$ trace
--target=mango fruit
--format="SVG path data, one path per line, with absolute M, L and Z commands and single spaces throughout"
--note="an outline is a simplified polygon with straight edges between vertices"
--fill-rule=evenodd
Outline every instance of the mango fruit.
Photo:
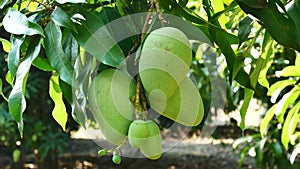
M 148 98 L 150 106 L 156 111 L 162 115 L 175 121 L 186 126 L 195 126 L 199 124 L 202 120 L 204 113 L 204 108 L 201 96 L 197 88 L 191 80 L 187 77 L 186 76 L 174 93 L 174 95 L 167 100 L 168 101 L 163 103 L 163 101 L 151 96 Z
M 121 162 L 121 156 L 117 154 L 113 154 L 112 159 L 113 163 L 118 164 L 122 163 Z
M 115 69 L 108 69 L 101 72 L 97 75 L 93 81 L 89 89 L 88 96 L 88 101 L 91 112 L 99 126 L 102 133 L 106 138 L 109 142 L 116 145 L 121 144 L 126 137 L 128 132 L 129 127 L 133 119 L 134 115 L 134 107 L 130 100 L 130 99 L 135 93 L 135 89 L 136 85 L 134 80 L 125 72 Z
M 144 142 L 148 136 L 149 135 L 148 126 L 147 122 L 143 120 L 134 120 L 130 125 L 128 133 L 128 140 L 130 144 L 133 148 L 139 148 Z
M 155 160 L 161 157 L 162 153 L 162 141 L 159 127 L 158 126 L 155 122 L 151 120 L 147 120 L 146 122 L 148 126 L 148 132 L 149 132 L 148 136 L 140 147 L 141 152 L 148 158 L 152 160 Z
M 147 95 L 149 95 L 152 91 L 157 90 L 161 90 L 154 93 L 152 97 L 156 97 L 159 99 L 167 99 L 171 97 L 176 89 L 187 73 L 191 64 L 192 58 L 192 53 L 191 46 L 188 39 L 185 34 L 176 28 L 170 27 L 165 27 L 154 30 L 150 33 L 145 40 L 142 47 L 139 63 L 139 71 L 141 80 Z

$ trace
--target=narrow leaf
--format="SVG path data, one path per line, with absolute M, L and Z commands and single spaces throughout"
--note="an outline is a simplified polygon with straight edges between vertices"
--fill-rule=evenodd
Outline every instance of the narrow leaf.
M 300 152 L 300 143 L 296 145 L 291 154 L 290 159 L 291 164 L 293 164 L 297 156 Z
M 0 9 L 2 9 L 6 4 L 9 0 L 0 0 Z
M 299 77 L 300 75 L 300 56 L 297 56 L 295 61 L 295 65 L 293 66 L 288 66 L 283 69 L 281 73 L 281 76 L 286 77 L 294 76 L 295 77 Z
M 253 90 L 246 88 L 244 90 L 244 101 L 240 110 L 241 121 L 240 125 L 239 125 L 242 130 L 246 129 L 245 128 L 245 123 L 247 110 L 250 102 L 253 96 L 254 92 Z
M 87 95 L 89 84 L 89 78 L 92 72 L 94 71 L 92 65 L 93 67 L 93 62 L 97 61 L 90 55 L 88 54 L 83 57 L 78 57 L 76 61 L 74 66 L 75 70 L 75 79 L 73 86 L 74 91 L 73 92 L 72 117 L 73 115 L 74 120 L 76 121 L 83 126 L 84 126 L 85 122 L 87 118 L 86 112 L 87 106 Z M 85 62 L 81 61 L 85 59 Z
M 289 105 L 293 104 L 296 100 L 298 97 L 299 99 L 300 91 L 300 87 L 296 86 L 291 90 L 291 91 L 285 94 L 282 98 L 277 104 L 275 112 L 275 115 L 277 115 L 278 122 L 283 123 L 284 121 L 284 116 Z
M 274 57 L 273 49 L 272 45 L 272 41 L 269 41 L 269 42 L 266 47 L 262 49 L 262 54 L 258 59 L 256 62 L 256 66 L 254 70 L 251 74 L 250 77 L 251 81 L 251 85 L 255 87 L 257 83 L 257 82 L 261 81 L 261 83 L 263 83 L 265 87 L 269 88 L 269 84 L 266 78 L 266 74 L 268 69 L 271 64 Z
M 56 7 L 54 11 L 52 12 L 51 17 L 52 21 L 59 25 L 60 26 L 62 26 L 72 30 L 76 32 L 76 28 L 75 25 L 71 19 L 71 17 L 59 7 Z
M 125 59 L 124 54 L 107 29 L 104 25 L 99 15 L 99 13 L 95 12 L 92 13 L 88 12 L 82 12 L 82 14 L 85 18 L 85 20 L 81 22 L 81 25 L 77 27 L 78 33 L 78 34 L 74 33 L 74 37 L 78 42 L 84 49 L 95 57 L 101 62 L 108 65 L 115 67 L 116 67 Z
M 49 22 L 45 29 L 46 34 L 45 41 L 44 39 L 46 53 L 49 61 L 52 67 L 58 72 L 61 79 L 70 85 L 72 85 L 73 72 L 73 68 L 69 61 L 68 61 L 67 57 L 62 48 L 61 40 L 62 38 L 62 34 L 60 29 L 58 25 L 57 25 L 53 22 Z
M 248 16 L 245 18 L 241 21 L 240 20 L 238 34 L 239 42 L 239 46 L 246 40 L 247 40 L 249 35 L 250 35 L 252 27 L 253 27 L 253 20 Z
M 227 38 L 226 34 L 224 30 L 218 29 L 212 27 L 211 32 L 212 37 L 214 38 L 215 42 L 219 47 L 224 55 L 226 59 L 227 64 L 230 74 L 231 79 L 230 80 L 234 79 L 241 85 L 245 87 L 250 89 L 251 88 L 250 83 L 250 78 L 248 74 L 243 70 L 245 69 L 240 69 L 236 75 L 233 74 L 234 64 L 237 57 L 234 51 L 231 47 L 231 45 Z M 217 23 L 216 21 L 215 25 L 219 25 L 218 21 Z
M 266 136 L 267 132 L 267 128 L 270 122 L 274 116 L 276 107 L 276 104 L 274 105 L 270 108 L 269 109 L 265 115 L 265 116 L 262 121 L 260 125 L 260 132 L 262 136 Z
M 257 18 L 261 21 L 260 23 L 264 26 L 273 38 L 279 43 L 283 45 L 288 46 L 297 50 L 300 51 L 300 46 L 297 42 L 297 29 L 293 21 L 282 13 L 279 10 L 275 2 L 276 1 L 269 1 L 266 6 L 265 4 L 262 8 L 257 8 L 249 6 L 249 4 L 244 0 L 238 0 L 237 2 L 242 9 L 244 11 L 247 13 L 252 15 Z M 246 1 L 250 1 L 252 0 L 248 0 Z M 252 3 L 254 2 L 253 0 Z
M 69 62 L 70 60 L 71 65 L 74 65 L 77 58 L 79 54 L 79 47 L 78 43 L 74 37 L 73 37 L 72 33 L 69 32 L 66 37 L 63 43 L 63 49 L 68 58 Z
M 43 58 L 39 56 L 33 61 L 33 62 L 32 64 L 39 69 L 45 71 L 52 71 L 54 70 L 51 66 L 48 60 Z
M 9 84 L 11 84 L 9 85 L 13 87 L 14 86 L 13 82 L 14 84 L 14 80 L 12 76 L 11 75 L 11 74 L 9 70 L 6 74 L 5 79 L 8 83 Z
M 59 79 L 58 75 L 52 75 L 49 82 L 50 83 L 49 88 L 49 93 L 51 98 L 54 102 L 55 105 L 53 110 L 52 113 L 53 118 L 56 120 L 63 129 L 65 132 L 68 115 L 67 114 L 65 105 L 63 101 L 63 98 L 61 89 L 59 85 Z
M 2 90 L 3 86 L 3 83 L 1 78 L 0 81 L 0 96 L 2 96 L 7 102 L 8 100 L 4 94 Z
M 299 116 L 300 102 L 298 102 L 288 113 L 286 119 L 285 117 L 283 128 L 282 127 L 281 141 L 285 148 L 288 149 L 288 145 L 290 141 L 290 139 L 294 132 L 297 126 L 299 120 Z
M 283 156 L 283 152 L 281 144 L 278 142 L 272 142 L 271 145 L 273 152 L 275 155 L 275 157 L 282 157 Z
M 12 79 L 14 79 L 15 75 L 19 65 L 20 55 L 20 48 L 25 38 L 26 37 L 22 36 L 12 35 L 11 38 L 11 49 L 9 53 L 8 54 L 8 66 Z
M 259 74 L 258 80 L 259 84 L 269 89 L 269 83 L 266 77 L 267 76 L 267 72 L 271 65 L 275 56 L 273 48 L 271 47 L 273 43 L 273 41 L 268 41 L 265 48 L 264 46 L 262 49 L 262 54 L 260 58 L 264 60 L 264 62 L 262 66 L 261 70 Z M 264 41 L 265 43 L 265 40 Z
M 9 103 L 8 101 L 9 110 L 15 120 L 18 124 L 18 128 L 22 138 L 23 134 L 23 112 L 25 111 L 26 107 L 26 103 L 24 95 L 25 95 L 26 82 L 31 65 L 33 61 L 38 55 L 40 51 L 41 43 L 41 42 L 40 38 L 36 38 L 34 39 L 33 39 L 29 46 L 24 59 L 20 64 L 17 71 L 16 76 L 16 80 L 13 88 L 9 96 Z
M 22 34 L 26 35 L 30 35 L 39 34 L 43 36 L 44 36 L 43 31 L 43 29 L 36 23 L 29 21 L 27 17 L 23 14 L 16 10 L 12 8 L 7 12 L 3 20 L 3 25 L 6 31 L 13 34 L 20 35 Z
M 0 42 L 2 42 L 3 50 L 4 51 L 8 53 L 9 53 L 11 49 L 11 45 L 9 41 L 5 39 L 1 38 L 0 37 Z
M 289 79 L 285 80 L 279 81 L 273 84 L 269 89 L 267 93 L 268 96 L 271 96 L 271 100 L 269 100 L 273 103 L 275 103 L 278 97 L 282 90 L 288 86 L 293 85 L 296 83 L 296 80 L 292 79 Z

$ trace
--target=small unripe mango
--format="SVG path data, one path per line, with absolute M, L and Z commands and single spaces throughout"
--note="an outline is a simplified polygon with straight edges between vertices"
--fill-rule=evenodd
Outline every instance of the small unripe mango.
M 142 120 L 136 120 L 132 122 L 129 128 L 128 135 L 128 140 L 131 146 L 135 148 L 139 148 L 144 142 L 148 136 L 149 135 L 148 126 L 147 122 Z
M 157 98 L 149 97 L 150 106 L 156 111 L 162 115 L 171 119 L 181 124 L 188 126 L 195 126 L 199 124 L 202 120 L 204 113 L 204 108 L 201 96 L 197 88 L 193 83 L 187 76 L 181 83 L 174 93 L 175 94 L 166 101 L 168 102 L 164 102 L 164 100 L 157 100 Z
M 142 83 L 146 91 L 146 94 L 150 94 L 154 90 L 160 89 L 164 96 L 161 95 L 155 96 L 159 98 L 164 97 L 167 99 L 172 96 L 174 92 L 180 83 L 184 78 L 189 69 L 191 63 L 192 57 L 192 52 L 190 44 L 188 39 L 183 32 L 178 29 L 170 27 L 164 27 L 155 30 L 149 34 L 145 41 L 143 45 L 139 62 L 139 71 Z
M 130 97 L 135 94 L 135 83 L 128 74 L 122 71 L 114 69 L 108 69 L 99 73 L 95 78 L 90 87 L 88 95 L 88 100 L 90 109 L 96 121 L 99 125 L 103 135 L 105 136 L 110 143 L 117 145 L 123 142 L 127 135 L 129 127 L 133 119 L 134 113 L 134 107 L 130 101 Z
M 113 154 L 112 160 L 114 162 L 112 163 L 119 164 L 121 163 L 121 156 L 117 154 Z
M 147 122 L 149 134 L 145 141 L 144 142 L 140 147 L 141 152 L 148 158 L 152 160 L 155 160 L 161 157 L 162 153 L 162 141 L 159 127 L 158 126 L 154 121 L 149 120 L 145 122 Z

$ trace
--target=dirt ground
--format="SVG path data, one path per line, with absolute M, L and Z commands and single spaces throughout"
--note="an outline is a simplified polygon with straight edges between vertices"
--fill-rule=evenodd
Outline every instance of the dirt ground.
M 241 167 L 238 166 L 238 154 L 232 151 L 232 144 L 235 139 L 239 137 L 241 133 L 239 128 L 235 126 L 220 126 L 214 130 L 214 135 L 215 139 L 210 138 L 208 139 L 202 138 L 196 135 L 180 140 L 175 136 L 171 136 L 166 133 L 164 135 L 163 148 L 164 152 L 162 156 L 159 160 L 150 160 L 143 158 L 132 158 L 122 157 L 122 161 L 120 165 L 116 165 L 111 161 L 112 155 L 107 155 L 101 157 L 97 155 L 97 151 L 102 148 L 98 145 L 104 145 L 108 142 L 102 139 L 73 139 L 71 142 L 67 151 L 59 156 L 59 169 L 236 169 L 240 168 L 249 169 L 256 169 L 252 158 L 247 157 Z M 38 168 L 34 164 L 34 155 L 29 155 L 23 159 L 24 165 L 23 169 L 29 169 Z M 6 158 L 6 163 L 2 156 L 0 159 L 0 169 L 15 169 L 10 166 L 11 160 L 10 158 Z M 133 153 L 141 153 L 137 150 L 133 152 L 131 148 L 125 146 L 122 149 L 122 153 L 129 155 Z

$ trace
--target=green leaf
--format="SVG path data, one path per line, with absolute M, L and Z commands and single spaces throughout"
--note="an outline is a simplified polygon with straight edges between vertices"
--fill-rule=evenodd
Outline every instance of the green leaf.
M 296 85 L 291 91 L 285 94 L 282 98 L 277 104 L 275 112 L 275 115 L 277 115 L 278 122 L 283 123 L 284 121 L 284 116 L 289 105 L 293 104 L 299 97 L 300 93 L 300 87 Z
M 267 132 L 267 128 L 270 122 L 274 116 L 276 107 L 276 104 L 274 105 L 270 108 L 269 109 L 265 115 L 265 116 L 262 121 L 260 125 L 260 132 L 262 136 L 266 136 Z
M 300 16 L 299 18 L 300 14 L 300 10 L 298 9 L 297 8 L 297 2 L 291 1 L 293 2 L 289 2 L 292 3 L 287 10 L 287 13 L 289 16 L 293 21 L 296 26 L 297 30 L 297 41 L 299 46 L 300 44 Z
M 73 68 L 62 48 L 61 40 L 62 38 L 62 34 L 60 29 L 58 25 L 57 25 L 53 22 L 49 22 L 45 28 L 45 32 L 46 36 L 44 41 L 46 53 L 49 61 L 52 67 L 58 72 L 61 79 L 67 83 L 71 85 L 72 85 L 73 72 Z
M 291 136 L 293 135 L 297 126 L 299 119 L 300 102 L 298 102 L 288 113 L 286 119 L 285 117 L 283 128 L 282 127 L 281 141 L 287 151 L 288 149 L 288 144 L 290 141 Z
M 247 6 L 257 9 L 265 8 L 267 6 L 267 2 L 264 0 L 239 0 L 242 2 L 246 4 Z
M 271 145 L 273 152 L 275 155 L 275 157 L 282 157 L 284 155 L 283 152 L 282 148 L 280 147 L 282 147 L 280 143 L 278 142 L 272 142 Z
M 33 62 L 32 64 L 39 69 L 45 71 L 52 71 L 54 70 L 53 67 L 52 68 L 48 60 L 43 58 L 40 56 L 38 56 Z
M 11 45 L 9 41 L 5 39 L 1 38 L 0 37 L 0 42 L 2 42 L 3 50 L 4 51 L 8 53 L 9 53 L 11 49 Z
M 244 132 L 245 127 L 245 123 L 247 110 L 250 102 L 253 96 L 254 92 L 253 90 L 246 88 L 244 90 L 244 101 L 240 110 L 241 121 L 239 127 L 240 125 L 240 127 Z
M 274 0 L 268 2 L 266 6 L 264 4 L 262 8 L 258 8 L 252 7 L 247 3 L 251 1 L 252 0 L 239 0 L 237 1 L 242 10 L 244 11 L 248 14 L 250 14 L 257 18 L 261 21 L 260 23 L 265 27 L 270 34 L 277 42 L 281 44 L 295 49 L 299 51 L 300 51 L 300 44 L 297 43 L 297 29 L 293 21 L 278 10 L 278 8 Z M 263 0 L 259 0 L 263 2 L 265 1 Z
M 9 103 L 8 101 L 9 110 L 13 118 L 14 118 L 18 125 L 18 127 L 21 137 L 23 136 L 23 112 L 25 111 L 26 107 L 26 101 L 24 96 L 25 94 L 26 83 L 28 75 L 31 65 L 33 61 L 38 55 L 40 51 L 41 45 L 41 39 L 39 38 L 34 38 L 30 44 L 27 51 L 24 59 L 20 64 L 17 71 L 16 76 L 16 80 L 13 88 L 9 96 Z
M 238 35 L 239 41 L 239 46 L 246 40 L 247 40 L 249 35 L 250 35 L 252 27 L 253 27 L 253 20 L 248 16 L 246 17 L 241 21 L 239 23 Z
M 63 129 L 65 132 L 67 120 L 68 116 L 67 114 L 65 105 L 63 101 L 63 98 L 61 89 L 59 85 L 59 79 L 58 75 L 52 75 L 49 82 L 49 93 L 51 98 L 54 102 L 55 106 L 52 112 L 52 115 L 53 117 L 59 124 Z
M 143 23 L 136 23 L 138 19 L 130 16 L 128 16 L 121 18 L 121 16 L 118 11 L 114 8 L 110 7 L 103 7 L 100 12 L 99 15 L 103 22 L 105 26 L 111 35 L 119 45 L 123 52 L 127 54 L 131 49 L 135 42 L 133 40 L 134 37 L 132 37 L 124 39 L 126 37 L 128 37 L 128 32 L 131 32 L 132 35 L 138 35 L 140 31 L 137 30 L 141 27 L 142 27 Z M 124 25 L 121 31 L 120 29 L 120 25 Z M 141 25 L 137 27 L 137 24 Z M 141 17 L 143 16 L 142 14 Z M 117 21 L 115 20 L 118 19 Z
M 12 35 L 11 38 L 11 49 L 9 53 L 8 54 L 8 68 L 10 72 L 12 79 L 14 79 L 15 75 L 19 65 L 20 55 L 20 48 L 22 44 L 24 41 L 25 37 L 23 36 Z
M 296 82 L 296 80 L 292 79 L 286 79 L 288 80 L 284 80 L 278 81 L 272 85 L 269 89 L 267 93 L 268 96 L 272 96 L 270 101 L 273 103 L 275 103 L 278 97 L 282 90 L 288 86 L 294 85 Z
M 235 150 L 237 150 L 238 147 L 244 143 L 251 141 L 252 141 L 253 137 L 252 139 L 252 136 L 243 136 L 245 137 L 241 137 L 237 139 L 236 139 L 232 145 L 232 148 Z
M 73 98 L 72 95 L 72 87 L 68 84 L 60 79 L 59 80 L 59 85 L 62 92 L 64 98 L 71 104 L 73 103 L 72 98 Z
M 39 34 L 43 36 L 44 36 L 43 31 L 43 30 L 39 24 L 29 21 L 27 17 L 23 14 L 16 10 L 12 8 L 7 12 L 3 20 L 3 25 L 6 31 L 13 34 L 19 35 L 23 34 L 26 35 L 30 35 Z
M 293 150 L 290 157 L 290 163 L 293 164 L 297 156 L 300 152 L 300 143 L 296 145 Z
M 119 67 L 117 66 L 125 59 L 124 55 L 122 51 L 109 32 L 102 21 L 99 15 L 99 13 L 95 12 L 91 13 L 82 11 L 82 14 L 85 18 L 77 28 L 78 32 L 73 34 L 75 38 L 78 42 L 84 49 L 95 57 L 101 62 L 108 65 L 115 67 Z
M 256 155 L 255 158 L 256 164 L 263 164 L 264 156 L 265 152 L 264 154 L 264 147 L 267 140 L 267 138 L 264 138 L 262 139 L 258 142 L 256 143 L 255 148 Z
M 293 76 L 298 77 L 300 76 L 300 56 L 297 56 L 296 58 L 295 65 L 293 66 L 288 66 L 283 69 L 280 76 L 287 77 Z
M 51 13 L 51 17 L 52 21 L 59 25 L 60 26 L 62 26 L 72 30 L 76 32 L 77 32 L 75 25 L 71 19 L 71 17 L 59 7 L 56 7 L 54 11 Z
M 84 3 L 87 1 L 83 0 L 54 0 L 60 4 L 71 3 Z
M 266 74 L 268 69 L 271 64 L 274 57 L 273 47 L 272 44 L 274 44 L 270 40 L 264 48 L 262 48 L 262 54 L 258 59 L 256 62 L 256 66 L 250 76 L 251 84 L 254 88 L 257 84 L 257 82 L 261 81 L 265 86 L 265 87 L 269 88 L 269 84 L 266 78 Z
M 1 78 L 0 81 L 0 94 L 7 102 L 8 100 L 4 94 L 2 90 L 3 86 L 3 83 Z
M 246 147 L 242 149 L 240 153 L 239 166 L 240 167 L 242 168 L 243 163 L 245 158 L 247 154 L 251 148 L 252 147 Z
M 77 58 L 79 54 L 79 47 L 78 43 L 74 37 L 73 37 L 72 33 L 69 32 L 65 37 L 66 38 L 62 38 L 64 39 L 63 45 L 63 49 L 68 58 L 68 59 L 71 63 L 71 65 L 74 65 Z M 64 30 L 63 35 L 67 33 Z
M 10 71 L 8 71 L 5 77 L 5 78 L 9 85 L 10 84 L 13 88 L 14 84 L 13 85 L 14 81 L 14 80 L 12 76 L 11 75 Z
M 240 69 L 236 75 L 233 75 L 234 64 L 236 59 L 236 55 L 234 51 L 231 47 L 231 45 L 227 38 L 225 31 L 220 29 L 210 29 L 211 33 L 212 36 L 215 41 L 215 42 L 219 47 L 224 55 L 225 56 L 228 68 L 231 75 L 231 80 L 234 79 L 241 85 L 245 87 L 250 89 L 251 88 L 250 83 L 250 78 L 248 74 L 243 70 L 245 69 Z M 220 25 L 216 22 L 215 24 L 218 25 Z
M 275 56 L 275 54 L 273 48 L 271 47 L 273 43 L 273 41 L 272 40 L 268 40 L 270 36 L 266 33 L 265 34 L 262 49 L 262 53 L 260 58 L 258 59 L 263 59 L 264 62 L 259 74 L 258 81 L 260 84 L 261 85 L 269 89 L 269 83 L 266 76 L 267 76 L 267 72 L 271 65 Z
M 243 70 L 244 62 L 245 58 L 244 54 L 242 55 L 237 55 L 235 58 L 232 73 L 231 71 L 232 77 L 232 79 L 234 79 L 238 73 L 242 70 Z M 251 81 L 251 77 L 249 77 L 250 79 Z
M 86 112 L 87 106 L 87 95 L 89 87 L 90 82 L 89 82 L 91 74 L 94 72 L 96 59 L 93 59 L 92 55 L 87 54 L 84 56 L 78 57 L 75 63 L 74 68 L 75 68 L 74 75 L 75 79 L 73 85 L 73 96 L 72 113 L 73 119 L 78 123 L 83 126 L 85 126 L 85 122 L 87 118 Z
M 0 9 L 2 9 L 6 4 L 9 0 L 0 0 Z

